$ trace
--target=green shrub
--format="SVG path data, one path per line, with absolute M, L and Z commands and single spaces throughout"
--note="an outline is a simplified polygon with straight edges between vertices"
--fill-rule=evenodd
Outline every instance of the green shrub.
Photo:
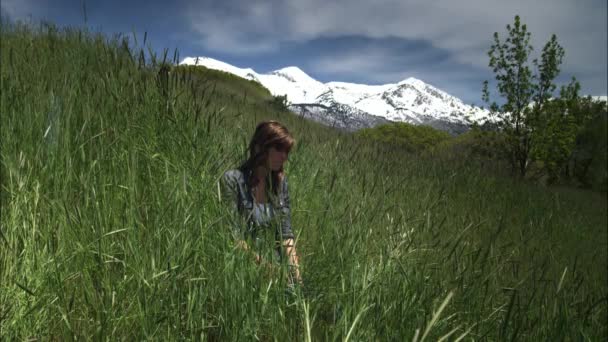
M 452 138 L 447 132 L 441 131 L 425 125 L 415 125 L 407 123 L 392 123 L 371 128 L 359 130 L 356 134 L 360 137 L 390 145 L 408 152 L 420 152 L 434 147 Z
M 574 176 L 583 186 L 588 187 L 605 192 L 608 190 L 608 159 L 607 155 L 608 151 L 608 117 L 604 101 L 604 110 L 597 111 L 594 116 L 585 126 L 578 135 L 576 139 L 576 146 L 570 158 L 570 167 Z

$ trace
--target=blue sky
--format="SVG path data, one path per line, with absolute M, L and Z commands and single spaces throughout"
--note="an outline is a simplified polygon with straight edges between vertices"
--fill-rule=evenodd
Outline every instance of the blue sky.
M 564 82 L 574 76 L 581 82 L 583 94 L 607 95 L 607 73 L 607 0 L 509 0 L 397 0 L 229 0 L 207 1 L 178 0 L 174 1 L 56 0 L 1 0 L 2 15 L 14 19 L 37 21 L 43 19 L 60 25 L 85 26 L 83 6 L 87 12 L 86 25 L 92 30 L 111 34 L 135 32 L 140 40 L 147 31 L 149 44 L 157 51 L 178 49 L 181 58 L 192 56 L 209 56 L 240 67 L 250 67 L 261 73 L 294 65 L 322 82 L 337 81 L 377 84 L 398 82 L 408 77 L 416 77 L 470 103 L 480 104 L 482 80 L 493 79 L 488 63 L 487 51 L 490 46 L 493 32 L 497 31 L 504 36 L 505 26 L 513 21 L 514 14 L 519 14 L 531 32 L 536 54 L 554 32 L 567 52 L 558 81 Z

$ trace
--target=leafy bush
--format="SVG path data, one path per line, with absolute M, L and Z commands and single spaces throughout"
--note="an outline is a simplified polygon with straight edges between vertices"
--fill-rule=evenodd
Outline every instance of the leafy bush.
M 435 129 L 429 126 L 419 125 L 415 125 L 407 123 L 392 123 L 371 128 L 363 129 L 357 132 L 359 136 L 364 138 L 394 146 L 408 152 L 420 152 L 436 146 L 442 142 L 449 140 L 452 137 L 446 132 Z
M 273 96 L 273 98 L 269 101 L 271 106 L 277 110 L 278 111 L 288 111 L 288 103 L 287 96 L 285 95 L 279 95 L 277 96 Z
M 608 159 L 607 155 L 608 151 L 608 113 L 606 107 L 606 101 L 602 102 L 596 102 L 588 108 L 592 118 L 583 128 L 576 138 L 576 145 L 570 158 L 569 165 L 571 174 L 585 187 L 589 187 L 604 192 L 608 191 Z
M 446 142 L 444 146 L 450 149 L 452 152 L 461 156 L 481 158 L 492 160 L 503 160 L 507 157 L 505 137 L 501 132 L 489 130 L 484 130 L 479 127 L 473 127 L 472 129 Z

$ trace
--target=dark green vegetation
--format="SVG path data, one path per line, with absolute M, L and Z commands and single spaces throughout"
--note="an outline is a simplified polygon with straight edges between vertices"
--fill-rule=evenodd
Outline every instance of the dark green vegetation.
M 443 132 L 428 127 L 397 123 L 360 131 L 360 136 L 411 152 L 421 152 L 440 148 L 459 155 L 463 154 L 495 163 L 494 168 L 501 171 L 509 169 L 512 175 L 546 184 L 572 185 L 604 192 L 608 191 L 607 139 L 608 133 L 608 109 L 606 101 L 599 101 L 579 96 L 580 84 L 573 78 L 570 83 L 560 88 L 558 97 L 555 91 L 558 86 L 553 82 L 558 75 L 565 53 L 554 34 L 543 48 L 539 58 L 528 62 L 534 52 L 530 42 L 531 34 L 516 15 L 513 25 L 507 25 L 508 36 L 502 41 L 498 33 L 494 33 L 494 42 L 488 53 L 490 58 L 489 65 L 495 74 L 498 93 L 502 99 L 502 106 L 490 101 L 488 82 L 484 83 L 482 97 L 490 106 L 491 118 L 481 126 L 477 125 L 469 132 L 453 139 Z
M 80 31 L 64 31 L 44 26 L 36 30 L 2 25 L 1 67 L 1 137 L 0 336 L 9 340 L 41 339 L 150 340 L 198 339 L 221 340 L 411 340 L 437 340 L 444 336 L 480 340 L 607 340 L 607 217 L 605 196 L 573 189 L 547 189 L 486 173 L 478 161 L 457 155 L 429 156 L 411 154 L 326 128 L 277 110 L 253 84 L 219 75 L 176 77 L 141 57 L 120 40 L 111 41 Z M 306 284 L 303 292 L 286 293 L 283 272 L 267 274 L 231 245 L 226 209 L 219 204 L 217 182 L 223 171 L 239 163 L 256 122 L 270 117 L 285 122 L 298 140 L 288 164 L 293 221 Z
M 242 101 L 247 100 L 255 102 L 272 100 L 273 98 L 269 91 L 256 81 L 244 79 L 235 75 L 225 72 L 209 69 L 203 66 L 182 65 L 182 66 L 169 67 L 168 71 L 172 73 L 172 79 L 176 80 L 181 83 L 188 82 L 195 88 L 190 91 L 202 91 L 201 95 L 204 97 L 206 91 L 216 92 L 225 96 L 232 96 L 232 100 L 238 99 Z
M 515 16 L 513 25 L 507 25 L 507 37 L 501 40 L 498 33 L 494 33 L 494 42 L 488 52 L 489 64 L 495 75 L 498 94 L 502 99 L 502 106 L 490 101 L 488 82 L 484 82 L 483 95 L 484 101 L 489 104 L 497 126 L 504 135 L 504 151 L 512 169 L 512 173 L 524 178 L 532 166 L 539 165 L 551 182 L 570 176 L 571 160 L 580 161 L 574 155 L 582 151 L 575 151 L 577 137 L 586 133 L 585 128 L 597 115 L 606 116 L 606 102 L 598 108 L 588 99 L 581 99 L 579 95 L 580 85 L 573 77 L 570 83 L 561 87 L 558 95 L 554 93 L 558 86 L 553 82 L 560 73 L 560 66 L 565 54 L 555 35 L 545 44 L 539 58 L 528 61 L 532 57 L 533 48 L 530 42 L 531 34 L 520 20 L 519 16 Z
M 605 101 L 595 101 L 590 98 L 579 98 L 567 108 L 561 108 L 562 112 L 573 113 L 575 115 L 555 115 L 545 121 L 548 128 L 537 131 L 534 136 L 535 147 L 532 151 L 532 156 L 526 169 L 527 173 L 526 180 L 535 183 L 558 186 L 562 185 L 583 188 L 605 193 L 608 189 L 608 164 L 607 159 L 608 115 Z M 513 175 L 513 167 L 508 134 L 493 127 L 477 125 L 467 132 L 455 137 L 428 126 L 417 126 L 405 123 L 393 123 L 359 131 L 354 134 L 364 139 L 379 142 L 387 149 L 391 148 L 418 154 L 473 159 L 491 168 L 493 174 Z M 576 122 L 577 118 L 585 117 L 583 126 Z M 561 101 L 554 101 L 549 106 L 560 106 Z
M 437 130 L 429 126 L 417 126 L 406 123 L 395 123 L 372 128 L 359 130 L 356 134 L 362 137 L 397 147 L 408 152 L 419 152 L 433 147 L 450 139 L 450 135 L 443 131 Z

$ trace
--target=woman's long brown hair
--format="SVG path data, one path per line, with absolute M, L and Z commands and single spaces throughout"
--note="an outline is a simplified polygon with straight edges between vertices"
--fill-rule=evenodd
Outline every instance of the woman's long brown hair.
M 285 126 L 277 121 L 272 120 L 262 122 L 258 124 L 249 145 L 248 151 L 249 155 L 247 160 L 238 168 L 245 173 L 250 189 L 256 186 L 260 181 L 255 175 L 255 171 L 258 166 L 266 166 L 269 148 L 273 147 L 278 150 L 286 151 L 288 154 L 295 142 L 294 138 Z M 283 168 L 277 171 L 271 171 L 269 175 L 272 193 L 277 196 L 285 174 Z

